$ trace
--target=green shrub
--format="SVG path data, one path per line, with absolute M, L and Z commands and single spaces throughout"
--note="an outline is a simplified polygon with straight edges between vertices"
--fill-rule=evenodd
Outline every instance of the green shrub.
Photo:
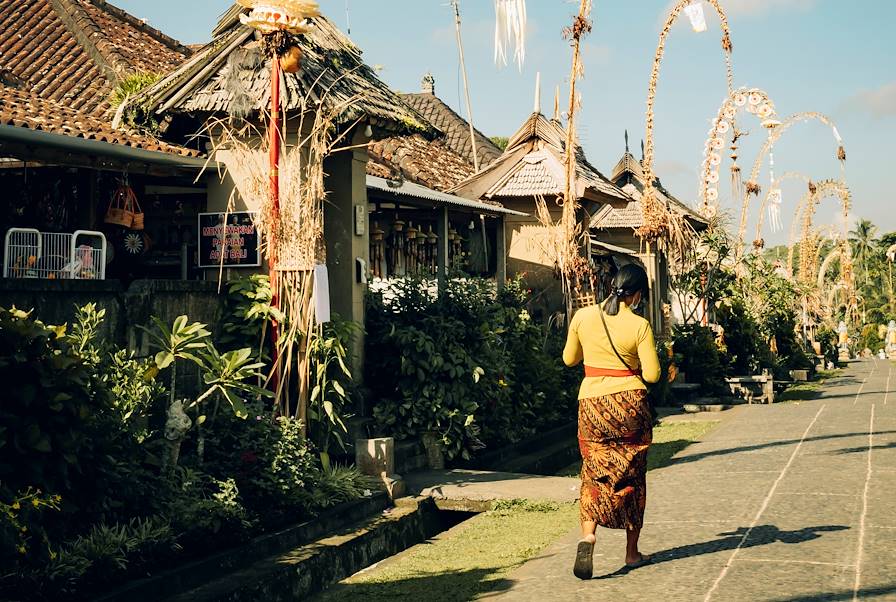
M 468 458 L 484 444 L 496 446 L 519 441 L 546 427 L 574 419 L 578 377 L 561 365 L 562 337 L 533 323 L 525 307 L 528 298 L 518 283 L 511 284 L 498 296 L 491 282 L 476 279 L 451 281 L 443 293 L 433 298 L 422 281 L 407 278 L 386 293 L 373 293 L 368 297 L 367 382 L 376 401 L 372 411 L 379 431 L 403 439 L 434 431 L 441 436 L 448 458 Z
M 722 358 L 726 368 L 726 373 L 732 375 L 749 375 L 761 373 L 763 369 L 772 368 L 773 362 L 769 346 L 763 335 L 760 326 L 751 315 L 743 301 L 738 296 L 722 302 L 716 311 L 715 316 L 716 321 L 724 330 L 725 351 Z
M 111 409 L 107 397 L 96 393 L 93 386 L 93 373 L 64 336 L 66 328 L 48 326 L 32 318 L 30 312 L 0 308 L 0 381 L 16 385 L 6 387 L 4 400 L 0 407 L 0 447 L 5 459 L 0 465 L 0 479 L 6 487 L 14 491 L 36 486 L 43 491 L 63 494 L 81 485 L 91 468 L 104 459 L 102 445 L 110 436 L 101 429 Z
M 673 333 L 674 347 L 675 352 L 681 357 L 680 369 L 685 373 L 688 382 L 700 384 L 703 392 L 707 394 L 724 394 L 727 390 L 720 352 L 715 340 L 715 336 L 710 328 L 698 325 L 676 326 Z
M 151 565 L 157 558 L 176 549 L 175 536 L 171 526 L 164 519 L 135 519 L 123 524 L 99 524 L 92 527 L 88 533 L 62 545 L 55 553 L 51 561 L 35 575 L 41 583 L 45 594 L 57 593 L 72 593 L 78 589 L 103 587 L 120 580 L 124 575 L 137 573 L 141 568 Z
M 264 520 L 276 523 L 285 515 L 291 515 L 297 520 L 313 511 L 311 495 L 319 477 L 316 456 L 309 441 L 301 435 L 301 422 L 283 417 L 274 418 L 270 411 L 263 411 L 259 405 L 250 406 L 250 417 L 245 421 L 228 414 L 219 416 L 209 422 L 206 435 L 208 440 L 202 469 L 218 479 L 233 478 L 239 490 L 242 502 L 250 512 L 263 516 Z

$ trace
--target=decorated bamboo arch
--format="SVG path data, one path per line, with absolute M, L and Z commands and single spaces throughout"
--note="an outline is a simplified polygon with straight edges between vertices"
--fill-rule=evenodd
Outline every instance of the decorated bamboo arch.
M 775 192 L 780 190 L 777 185 L 781 180 L 774 177 L 772 153 L 774 146 L 780 139 L 784 133 L 797 123 L 815 120 L 830 127 L 837 143 L 836 157 L 841 163 L 841 179 L 843 175 L 843 165 L 846 158 L 846 154 L 842 138 L 836 126 L 828 116 L 817 112 L 800 112 L 787 117 L 784 121 L 770 129 L 769 135 L 765 141 L 753 164 L 748 181 L 746 183 L 742 206 L 738 237 L 738 248 L 743 247 L 745 236 L 749 211 L 750 195 L 760 195 L 761 187 L 758 181 L 761 168 L 766 158 L 769 157 L 771 177 L 770 187 L 763 200 L 758 217 L 758 223 L 756 240 L 762 240 L 761 233 L 765 214 L 770 202 L 774 202 L 776 196 Z
M 722 154 L 727 136 L 731 138 L 732 178 L 733 196 L 738 199 L 742 197 L 740 168 L 737 164 L 737 140 L 743 134 L 737 129 L 735 119 L 739 110 L 744 110 L 757 116 L 765 127 L 772 128 L 778 124 L 774 104 L 766 93 L 758 88 L 741 88 L 728 94 L 718 112 L 705 144 L 704 154 L 699 191 L 704 215 L 713 216 L 718 212 L 719 191 L 718 187 L 720 182 L 719 169 L 723 159 Z
M 654 108 L 660 68 L 668 35 L 681 12 L 690 4 L 692 0 L 677 0 L 667 17 L 659 37 L 648 87 L 644 157 L 643 165 L 646 184 L 642 199 L 643 225 L 636 232 L 646 242 L 664 241 L 667 246 L 683 251 L 689 244 L 689 229 L 683 218 L 657 199 L 652 185 L 656 178 L 653 170 L 654 156 Z M 727 86 L 729 94 L 733 91 L 733 71 L 731 61 L 732 46 L 728 19 L 718 0 L 706 0 L 717 12 L 721 21 L 722 35 L 721 43 L 726 66 Z
M 809 190 L 800 202 L 798 212 L 802 212 L 802 231 L 799 243 L 800 247 L 800 269 L 804 267 L 814 254 L 815 249 L 812 245 L 813 233 L 813 222 L 816 210 L 821 200 L 826 197 L 835 195 L 840 199 L 843 221 L 844 239 L 846 235 L 846 223 L 851 206 L 851 194 L 846 184 L 841 180 L 828 179 L 815 183 L 809 183 Z M 791 229 L 791 237 L 788 254 L 788 270 L 793 273 L 793 261 L 796 242 L 794 238 L 796 219 Z

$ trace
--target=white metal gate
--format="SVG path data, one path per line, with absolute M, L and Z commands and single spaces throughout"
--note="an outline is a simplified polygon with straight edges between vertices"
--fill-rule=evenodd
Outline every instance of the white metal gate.
M 5 235 L 3 274 L 4 278 L 78 279 L 105 280 L 106 240 L 102 232 L 79 230 L 72 233 L 51 233 L 25 228 L 10 228 Z

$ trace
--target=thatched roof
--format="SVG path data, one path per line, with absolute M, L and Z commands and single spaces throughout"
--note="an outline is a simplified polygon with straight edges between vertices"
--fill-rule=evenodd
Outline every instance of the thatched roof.
M 643 218 L 641 200 L 645 183 L 642 165 L 629 151 L 627 146 L 625 152 L 614 168 L 612 178 L 613 182 L 635 200 L 627 206 L 622 208 L 604 207 L 593 216 L 591 223 L 591 228 L 612 229 L 637 229 L 643 225 Z M 683 216 L 697 229 L 702 229 L 707 223 L 705 219 L 665 189 L 657 178 L 654 183 L 657 201 L 666 204 L 674 211 Z
M 534 112 L 511 138 L 505 151 L 494 163 L 452 189 L 453 193 L 469 198 L 498 199 L 505 197 L 528 197 L 561 195 L 565 190 L 565 131 L 558 121 L 548 119 L 540 113 Z M 626 205 L 631 199 L 588 162 L 581 148 L 576 148 L 576 179 L 574 187 L 577 198 L 617 205 Z
M 133 103 L 158 113 L 190 113 L 247 116 L 255 112 L 268 110 L 270 103 L 270 60 L 264 58 L 255 31 L 239 23 L 239 15 L 246 9 L 234 4 L 222 17 L 213 34 L 213 40 L 182 65 L 135 99 Z M 303 54 L 301 70 L 296 74 L 284 74 L 280 105 L 286 110 L 302 110 L 305 97 L 323 105 L 325 111 L 348 104 L 340 119 L 344 124 L 366 116 L 376 125 L 392 130 L 432 132 L 431 126 L 378 78 L 373 69 L 364 63 L 359 49 L 324 16 L 312 19 L 314 27 L 307 33 L 296 37 Z

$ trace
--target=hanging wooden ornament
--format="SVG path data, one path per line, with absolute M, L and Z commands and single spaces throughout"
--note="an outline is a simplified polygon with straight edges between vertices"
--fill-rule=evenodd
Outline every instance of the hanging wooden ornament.
M 292 74 L 298 72 L 301 66 L 302 52 L 298 46 L 291 46 L 286 52 L 286 53 L 279 57 L 280 66 L 283 72 Z

